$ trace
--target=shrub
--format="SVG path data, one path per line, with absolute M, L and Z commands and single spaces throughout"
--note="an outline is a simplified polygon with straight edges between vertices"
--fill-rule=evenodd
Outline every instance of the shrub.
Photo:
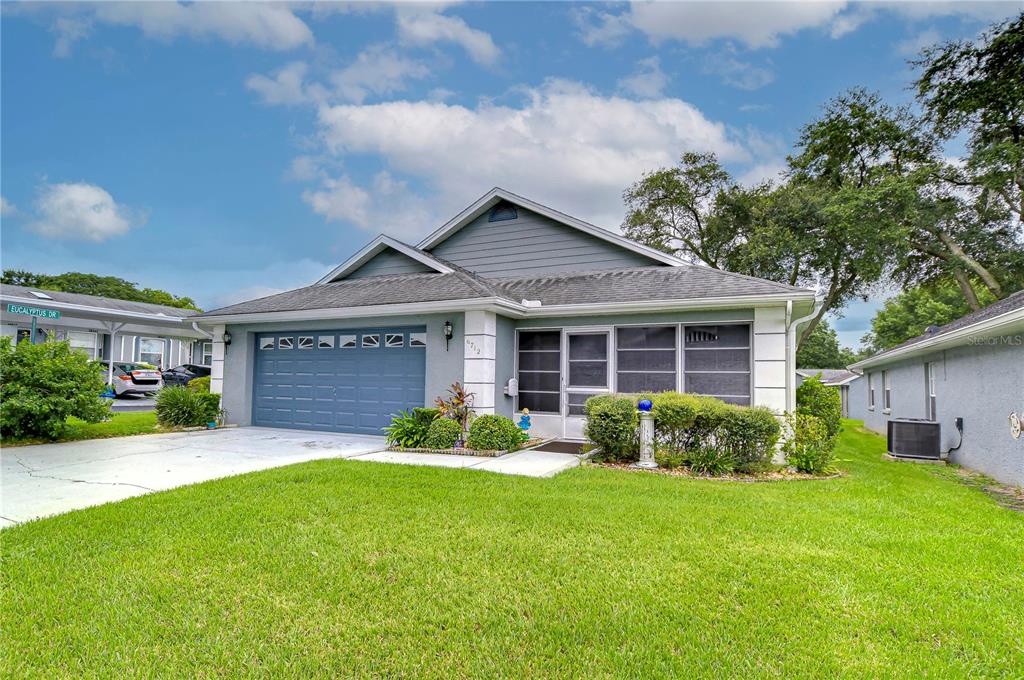
M 783 446 L 783 450 L 786 456 L 787 463 L 799 471 L 812 474 L 821 474 L 831 471 L 832 465 L 835 439 L 828 435 L 828 430 L 824 422 L 815 416 L 798 413 L 795 417 L 791 414 L 787 414 L 786 419 L 789 436 Z
M 716 444 L 727 452 L 734 461 L 736 469 L 745 472 L 752 472 L 764 469 L 770 464 L 775 452 L 775 447 L 781 435 L 781 428 L 778 421 L 770 410 L 760 407 L 727 406 L 723 411 L 723 418 L 715 436 Z
M 603 395 L 589 398 L 584 407 L 586 418 L 584 433 L 587 438 L 601 448 L 600 457 L 605 460 L 635 460 L 638 455 L 638 419 L 636 406 L 632 398 L 615 395 Z
M 696 409 L 693 424 L 686 439 L 685 449 L 695 448 L 706 446 L 713 442 L 722 424 L 727 416 L 729 406 L 720 400 L 712 397 L 699 395 L 694 396 Z
M 423 426 L 424 434 L 433 421 L 440 416 L 438 408 L 418 407 L 412 409 L 412 413 L 415 418 Z
M 736 461 L 731 452 L 724 448 L 711 446 L 699 446 L 687 452 L 687 460 L 689 468 L 695 473 L 713 476 L 723 475 L 733 471 L 736 466 Z
M 797 413 L 816 417 L 821 420 L 826 429 L 829 439 L 837 436 L 841 429 L 842 408 L 840 395 L 837 389 L 822 384 L 818 376 L 814 376 L 805 380 L 797 389 L 796 395 L 797 405 Z
M 422 419 L 415 414 L 415 410 L 411 412 L 403 410 L 393 416 L 390 424 L 382 429 L 386 434 L 387 442 L 391 445 L 406 448 L 420 448 L 426 446 L 427 435 L 430 423 Z
M 651 397 L 656 436 L 659 443 L 670 450 L 677 451 L 684 451 L 690 431 L 693 426 L 700 405 L 698 399 L 692 395 L 682 394 L 674 392 L 657 393 Z
M 686 456 L 682 451 L 659 448 L 655 452 L 655 461 L 661 467 L 667 469 L 673 469 L 685 466 L 688 462 Z
M 436 418 L 429 426 L 425 442 L 426 447 L 437 449 L 448 449 L 454 447 L 455 442 L 462 436 L 462 428 L 458 422 L 450 418 Z
M 195 391 L 186 387 L 168 387 L 158 391 L 155 408 L 158 421 L 164 426 L 191 427 L 204 426 L 211 422 L 217 421 L 221 415 L 220 402 L 220 395 Z
M 435 404 L 439 412 L 440 416 L 457 421 L 461 427 L 462 431 L 466 430 L 473 415 L 472 406 L 475 397 L 474 393 L 467 393 L 461 383 L 455 382 L 448 389 L 449 398 L 445 399 L 441 397 L 435 398 Z
M 194 391 L 199 392 L 210 393 L 211 376 L 205 376 L 192 379 L 187 384 L 188 388 Z
M 105 390 L 105 376 L 100 365 L 90 361 L 85 354 L 72 350 L 67 342 L 48 342 L 36 344 L 26 341 L 13 345 L 10 338 L 0 338 L 0 435 L 13 438 L 36 437 L 55 439 L 63 434 L 68 416 L 74 416 L 87 422 L 98 422 L 109 416 L 109 402 L 99 396 Z
M 517 448 L 521 441 L 520 430 L 510 418 L 498 415 L 482 415 L 474 419 L 470 427 L 467 443 L 468 448 L 480 450 L 511 450 Z

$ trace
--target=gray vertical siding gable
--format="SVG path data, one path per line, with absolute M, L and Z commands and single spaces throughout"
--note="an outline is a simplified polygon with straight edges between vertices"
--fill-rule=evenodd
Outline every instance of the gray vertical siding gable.
M 517 206 L 517 219 L 494 222 L 488 222 L 489 211 L 474 220 L 432 249 L 432 254 L 483 276 L 512 276 L 539 273 L 557 273 L 658 265 L 663 263 Z
M 387 248 L 365 263 L 346 277 L 350 279 L 382 275 L 421 273 L 428 273 L 435 270 L 422 263 L 394 250 Z

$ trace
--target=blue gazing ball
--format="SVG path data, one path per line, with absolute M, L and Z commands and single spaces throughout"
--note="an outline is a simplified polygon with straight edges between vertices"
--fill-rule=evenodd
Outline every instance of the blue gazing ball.
M 639 401 L 638 406 L 639 410 L 643 412 L 650 412 L 653 405 L 651 400 L 647 399 L 642 399 L 644 400 Z

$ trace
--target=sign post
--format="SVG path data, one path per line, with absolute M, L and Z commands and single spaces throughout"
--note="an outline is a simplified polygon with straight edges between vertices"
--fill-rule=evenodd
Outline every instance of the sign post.
M 31 331 L 30 342 L 37 345 L 37 319 L 59 320 L 61 317 L 61 312 L 57 310 L 35 307 L 12 303 L 8 303 L 6 312 L 13 314 L 31 316 Z

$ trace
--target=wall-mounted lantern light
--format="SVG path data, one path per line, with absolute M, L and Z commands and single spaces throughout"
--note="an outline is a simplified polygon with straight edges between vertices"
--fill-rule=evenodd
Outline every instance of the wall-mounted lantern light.
M 444 321 L 443 331 L 444 337 L 446 341 L 446 352 L 449 347 L 449 343 L 453 336 L 453 323 L 449 320 Z
M 225 347 L 230 345 L 232 337 L 230 333 L 225 331 L 222 335 L 223 345 L 224 343 Z

